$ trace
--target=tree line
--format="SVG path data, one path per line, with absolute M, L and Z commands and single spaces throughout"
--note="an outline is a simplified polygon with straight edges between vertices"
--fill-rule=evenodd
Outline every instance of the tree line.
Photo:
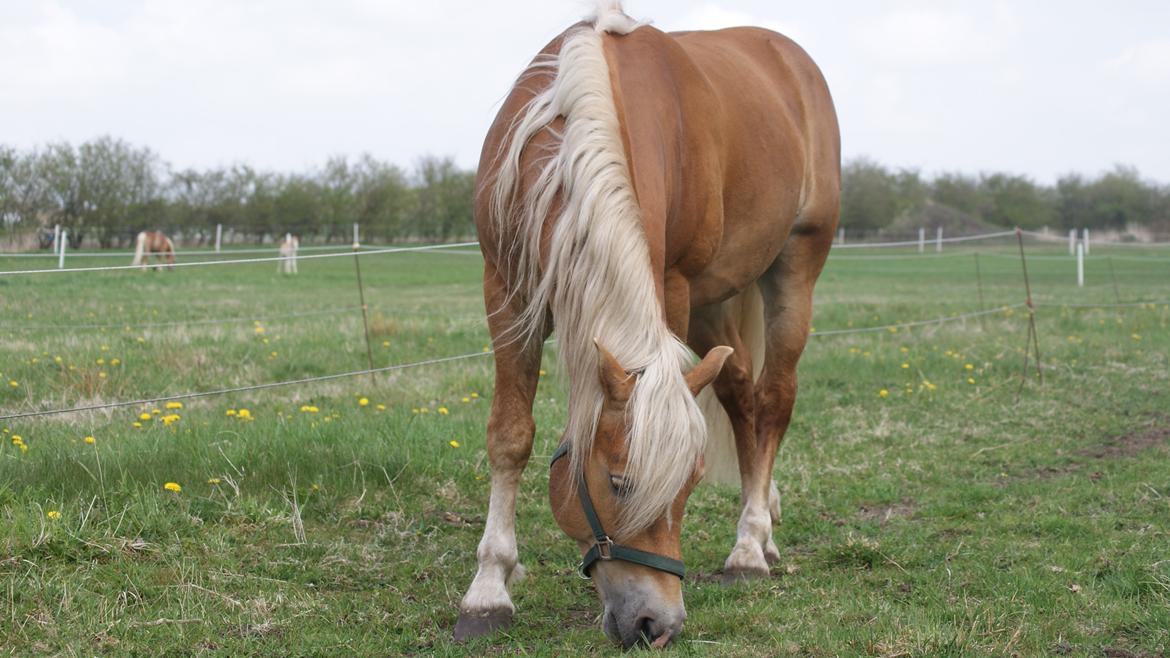
M 1147 181 L 1132 167 L 1118 166 L 1094 178 L 1074 173 L 1060 177 L 1053 186 L 1040 184 L 1025 176 L 1002 173 L 967 174 L 945 173 L 928 180 L 915 170 L 893 170 L 864 157 L 845 163 L 842 174 L 841 225 L 855 235 L 912 236 L 921 227 L 942 227 L 952 234 L 969 234 L 1013 227 L 1036 230 L 1044 228 L 1067 230 L 1083 228 L 1120 231 L 1137 226 L 1153 232 L 1170 233 L 1170 187 Z
M 127 245 L 139 230 L 158 229 L 178 237 L 187 245 L 213 242 L 216 225 L 222 225 L 231 241 L 263 242 L 290 232 L 307 241 L 348 243 L 353 222 L 361 223 L 363 241 L 376 242 L 453 240 L 473 237 L 474 172 L 459 168 L 451 158 L 423 157 L 410 170 L 364 155 L 356 158 L 336 157 L 305 173 L 265 172 L 243 164 L 203 170 L 171 168 L 154 150 L 105 136 L 76 146 L 64 141 L 25 151 L 0 144 L 0 230 L 8 236 L 41 233 L 57 223 L 69 231 L 71 242 L 110 247 Z M 1004 173 L 974 174 L 948 173 L 929 178 L 912 169 L 895 170 L 865 158 L 848 161 L 843 168 L 841 224 L 851 236 L 912 236 L 921 227 L 941 226 L 952 236 L 1009 227 L 1119 229 L 1138 224 L 1159 232 L 1170 232 L 1170 188 L 1144 180 L 1134 168 L 1119 166 L 1094 178 L 1069 173 L 1052 185 L 1039 184 L 1026 177 Z
M 348 243 L 352 238 L 352 223 L 360 222 L 363 241 L 378 242 L 419 240 L 442 241 L 475 236 L 472 215 L 474 172 L 462 169 L 450 158 L 424 156 L 410 170 L 364 155 L 358 158 L 332 157 L 320 168 L 300 173 L 267 172 L 243 164 L 203 170 L 172 168 L 149 148 L 137 147 L 117 138 L 103 137 L 76 146 L 62 141 L 24 152 L 0 144 L 0 226 L 9 235 L 50 230 L 58 224 L 69 232 L 71 242 L 111 247 L 128 245 L 139 230 L 161 230 L 189 245 L 213 243 L 217 224 L 224 226 L 225 238 L 241 242 L 264 242 L 291 232 L 307 241 Z

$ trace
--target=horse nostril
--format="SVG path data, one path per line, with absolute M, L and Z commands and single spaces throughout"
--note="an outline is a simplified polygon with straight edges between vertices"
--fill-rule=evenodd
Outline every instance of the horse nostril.
M 644 616 L 638 619 L 636 625 L 641 641 L 645 644 L 650 644 L 656 640 L 658 634 L 654 627 L 654 619 L 650 617 Z

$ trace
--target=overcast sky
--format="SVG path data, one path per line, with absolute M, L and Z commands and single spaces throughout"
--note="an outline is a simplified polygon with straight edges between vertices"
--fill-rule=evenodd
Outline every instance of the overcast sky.
M 55 140 L 83 141 L 105 133 L 153 148 L 178 169 L 243 162 L 275 170 L 302 170 L 319 165 L 330 155 L 368 153 L 408 166 L 423 154 L 453 155 L 462 166 L 474 167 L 485 130 L 516 75 L 542 45 L 589 10 L 590 4 L 571 0 L 330 0 L 0 0 L 0 142 L 25 148 Z M 920 168 L 924 172 L 1007 170 L 1048 182 L 1071 170 L 1094 175 L 1118 163 L 1133 164 L 1146 177 L 1170 183 L 1170 1 L 934 1 L 626 0 L 627 13 L 666 29 L 716 28 L 741 24 L 761 25 L 784 32 L 802 44 L 822 67 L 838 106 L 846 158 L 864 155 L 893 166 Z

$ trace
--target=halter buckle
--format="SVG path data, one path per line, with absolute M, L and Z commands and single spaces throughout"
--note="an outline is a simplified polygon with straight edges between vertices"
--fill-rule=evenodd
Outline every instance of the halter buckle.
M 607 535 L 602 538 L 594 540 L 598 550 L 598 559 L 606 561 L 612 560 L 611 550 L 614 543 L 612 539 Z

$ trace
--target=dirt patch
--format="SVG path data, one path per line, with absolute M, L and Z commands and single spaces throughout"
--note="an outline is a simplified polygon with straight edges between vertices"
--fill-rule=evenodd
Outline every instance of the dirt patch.
M 1100 461 L 1135 457 L 1145 450 L 1170 443 L 1170 416 L 1156 416 L 1152 424 L 1129 433 L 1109 438 L 1097 445 L 1079 449 L 1072 453 L 1082 459 L 1055 466 L 1042 466 L 1004 480 L 1000 484 L 1030 480 L 1041 480 L 1079 473 L 1087 467 L 1093 467 L 1093 462 L 1088 460 Z M 1091 480 L 1096 481 L 1102 477 L 1102 472 L 1093 468 L 1086 476 Z
M 1155 424 L 1138 431 L 1111 438 L 1100 445 L 1080 450 L 1076 454 L 1097 459 L 1112 459 L 1133 457 L 1142 451 L 1157 445 L 1163 445 L 1170 441 L 1170 418 L 1164 417 L 1159 417 Z
M 885 525 L 891 518 L 903 518 L 912 516 L 917 511 L 917 503 L 913 499 L 905 498 L 896 503 L 883 505 L 862 504 L 858 512 L 860 518 L 867 521 L 876 521 L 881 525 Z

